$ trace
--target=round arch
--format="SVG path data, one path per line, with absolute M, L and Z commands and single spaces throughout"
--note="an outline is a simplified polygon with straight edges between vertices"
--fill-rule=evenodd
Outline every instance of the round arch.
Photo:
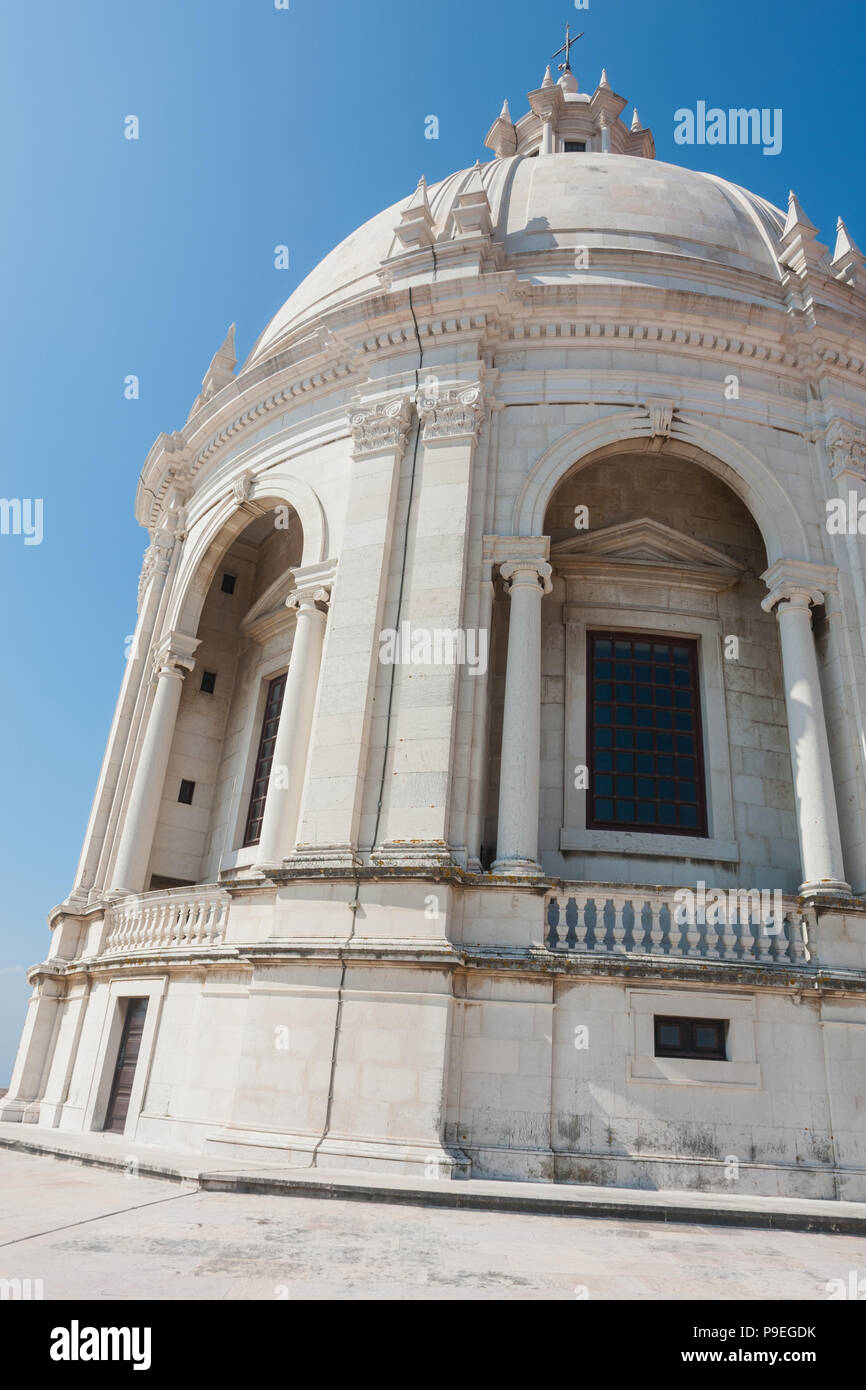
M 257 515 L 261 515 L 279 505 L 289 505 L 299 516 L 303 538 L 301 568 L 319 564 L 326 558 L 327 522 L 321 500 L 311 486 L 277 466 L 256 477 L 247 474 L 236 480 L 216 505 L 192 527 L 184 547 L 163 629 L 193 635 L 197 630 L 202 608 L 216 569 L 227 549 Z
M 676 417 L 655 458 L 671 454 L 692 460 L 727 484 L 747 506 L 763 537 L 769 565 L 780 559 L 809 560 L 805 529 L 786 492 L 769 467 L 754 454 L 720 430 L 688 416 Z M 653 437 L 650 417 L 643 410 L 606 417 L 583 425 L 558 439 L 538 460 L 527 477 L 514 505 L 511 533 L 517 536 L 542 536 L 547 508 L 556 487 L 570 471 L 626 444 L 632 453 L 658 449 L 659 436 Z

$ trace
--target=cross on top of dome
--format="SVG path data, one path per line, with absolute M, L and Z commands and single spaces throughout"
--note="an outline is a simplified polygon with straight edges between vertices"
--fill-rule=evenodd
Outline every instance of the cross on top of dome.
M 585 31 L 583 31 L 574 38 L 570 38 L 570 25 L 566 24 L 566 37 L 565 44 L 552 55 L 552 60 L 564 53 L 565 53 L 565 62 L 558 65 L 558 70 L 563 73 L 572 71 L 570 64 L 570 54 L 571 48 L 578 40 L 584 36 Z

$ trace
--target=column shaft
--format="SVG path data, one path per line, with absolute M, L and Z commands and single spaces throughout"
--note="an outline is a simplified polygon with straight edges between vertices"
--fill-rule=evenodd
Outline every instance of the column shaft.
M 291 596 L 287 603 L 297 611 L 297 623 L 276 739 L 256 863 L 260 868 L 276 867 L 290 854 L 295 845 L 322 655 L 327 614 L 328 589 L 318 589 L 314 592 Z
M 508 562 L 500 568 L 501 577 L 509 584 L 510 606 L 506 680 L 500 772 L 497 856 L 492 872 L 521 874 L 537 873 L 540 764 L 541 635 L 541 602 L 543 594 L 550 591 L 550 564 L 533 559 Z
M 811 625 L 809 593 L 792 589 L 776 606 L 780 632 L 789 736 L 803 877 L 800 891 L 805 894 L 849 894 L 851 889 L 845 881 L 839 825 L 817 659 Z
M 190 655 L 169 649 L 162 652 L 156 689 L 138 756 L 130 797 L 126 809 L 111 882 L 111 892 L 143 892 L 159 813 L 185 674 L 194 664 Z M 194 640 L 185 646 L 194 648 L 200 644 Z

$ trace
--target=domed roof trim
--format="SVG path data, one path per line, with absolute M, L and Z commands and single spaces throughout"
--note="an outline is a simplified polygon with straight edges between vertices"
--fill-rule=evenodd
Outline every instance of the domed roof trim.
M 688 257 L 690 278 L 706 279 L 708 291 L 719 267 L 747 272 L 778 285 L 781 274 L 777 248 L 785 226 L 785 214 L 765 200 L 716 176 L 628 155 L 555 155 L 500 158 L 480 167 L 480 176 L 491 205 L 494 241 L 504 248 L 507 266 L 522 278 L 576 282 L 587 272 L 561 266 L 562 251 L 583 245 L 591 249 Z M 382 262 L 402 249 L 394 232 L 413 194 L 370 219 L 332 250 L 300 284 L 264 330 L 244 364 L 244 371 L 274 355 L 291 337 L 311 327 L 330 311 L 383 291 Z M 479 171 L 467 168 L 426 190 L 439 241 L 452 237 L 454 202 Z

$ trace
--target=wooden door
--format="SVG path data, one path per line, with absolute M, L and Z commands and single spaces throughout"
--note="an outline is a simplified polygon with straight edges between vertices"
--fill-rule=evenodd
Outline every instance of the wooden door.
M 148 1002 L 146 998 L 130 998 L 126 1003 L 124 1021 L 104 1130 L 116 1133 L 124 1133 L 140 1048 Z

